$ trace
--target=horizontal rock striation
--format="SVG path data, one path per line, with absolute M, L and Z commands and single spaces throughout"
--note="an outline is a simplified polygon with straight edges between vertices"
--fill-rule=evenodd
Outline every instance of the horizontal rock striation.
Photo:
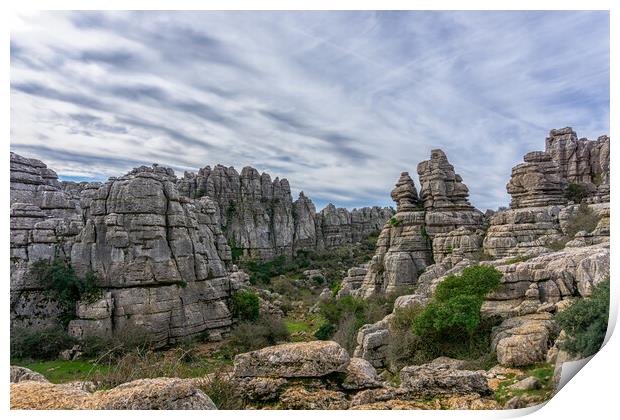
M 551 130 L 545 141 L 545 150 L 559 166 L 560 176 L 569 183 L 581 184 L 587 192 L 587 201 L 592 202 L 608 202 L 610 189 L 610 138 L 604 135 L 595 140 L 589 140 L 585 138 L 578 139 L 577 135 L 570 126 L 565 128 Z
M 197 174 L 188 172 L 178 182 L 178 188 L 181 195 L 192 198 L 209 197 L 217 204 L 224 232 L 231 246 L 237 249 L 247 258 L 269 260 L 281 255 L 292 256 L 297 250 L 311 250 L 329 248 L 358 242 L 379 231 L 387 219 L 393 215 L 393 209 L 376 207 L 367 207 L 350 211 L 330 204 L 318 213 L 310 198 L 301 192 L 297 200 L 293 201 L 288 180 L 277 178 L 272 181 L 269 174 L 259 172 L 251 167 L 244 167 L 240 174 L 232 167 L 227 168 L 221 165 L 217 165 L 212 169 L 208 166 L 199 170 Z
M 179 195 L 173 170 L 156 166 L 137 168 L 120 178 L 111 178 L 107 183 L 59 183 L 56 174 L 39 161 L 11 154 L 11 323 L 14 328 L 41 328 L 59 325 L 60 304 L 53 294 L 31 274 L 32 264 L 40 260 L 62 259 L 71 264 L 79 277 L 94 272 L 101 297 L 94 302 L 77 302 L 75 310 L 76 319 L 69 322 L 68 331 L 78 337 L 93 335 L 107 337 L 118 334 L 147 334 L 156 344 L 164 344 L 207 331 L 216 338 L 227 330 L 232 321 L 227 303 L 236 283 L 231 281 L 227 270 L 231 260 L 231 251 L 220 228 L 216 205 L 207 197 L 195 201 Z

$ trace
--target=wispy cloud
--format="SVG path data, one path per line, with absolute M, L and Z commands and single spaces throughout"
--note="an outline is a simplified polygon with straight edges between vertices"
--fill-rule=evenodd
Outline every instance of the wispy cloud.
M 432 148 L 442 148 L 470 188 L 472 202 L 481 209 L 507 204 L 505 188 L 511 169 L 527 151 L 542 149 L 548 129 L 570 125 L 581 135 L 592 138 L 609 131 L 609 14 L 604 12 L 414 12 L 48 12 L 25 16 L 19 30 L 11 34 L 11 148 L 18 153 L 41 158 L 68 179 L 103 179 L 123 173 L 137 165 L 157 162 L 181 172 L 219 163 L 240 167 L 251 165 L 274 176 L 287 177 L 295 193 L 303 189 L 321 207 L 329 201 L 348 207 L 377 204 L 390 205 L 389 191 L 403 169 L 415 174 L 417 163 L 428 158 Z

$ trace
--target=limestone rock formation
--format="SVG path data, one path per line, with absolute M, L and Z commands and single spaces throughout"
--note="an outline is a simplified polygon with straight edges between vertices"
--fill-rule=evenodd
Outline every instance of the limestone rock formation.
M 341 346 L 331 341 L 314 341 L 316 342 L 292 343 L 283 344 L 237 355 L 234 362 L 234 375 L 238 377 L 278 377 L 283 378 L 306 377 L 320 377 L 335 372 L 345 372 L 349 361 L 349 356 Z
M 548 313 L 541 313 L 512 318 L 505 321 L 493 330 L 491 346 L 493 350 L 497 353 L 497 358 L 499 363 L 504 366 L 527 366 L 544 361 L 551 344 L 551 338 L 560 332 L 553 321 L 552 315 Z
M 561 239 L 563 234 L 560 228 L 559 215 L 562 207 L 556 206 L 522 208 L 498 212 L 491 217 L 490 224 L 483 242 L 484 251 L 491 256 L 500 258 L 510 256 L 535 255 L 549 251 L 547 247 L 551 244 Z
M 218 164 L 212 169 L 208 166 L 199 170 L 197 174 L 188 172 L 177 182 L 180 195 L 191 198 L 210 197 L 217 205 L 220 222 L 230 245 L 247 258 L 257 258 L 263 260 L 270 260 L 280 255 L 291 256 L 298 250 L 319 249 L 328 248 L 358 242 L 378 231 L 385 222 L 394 213 L 390 208 L 367 207 L 350 211 L 330 204 L 317 213 L 313 202 L 302 191 L 297 200 L 293 201 L 288 180 L 276 178 L 272 182 L 270 174 L 260 173 L 252 167 L 244 167 L 240 174 L 232 167 L 227 168 Z
M 448 394 L 453 395 L 475 393 L 484 395 L 492 393 L 488 386 L 486 378 L 479 372 L 473 371 L 456 369 L 448 364 L 436 362 L 432 362 L 424 365 L 417 365 L 405 367 L 400 371 L 401 387 L 420 395 L 427 395 L 434 396 L 442 394 Z
M 17 383 L 25 381 L 44 382 L 49 382 L 44 376 L 25 367 L 16 366 L 10 365 L 10 383 Z
M 524 163 L 518 165 L 513 168 L 511 178 L 507 186 L 507 192 L 512 195 L 511 208 L 515 209 L 529 207 L 541 207 L 555 205 L 564 205 L 568 202 L 564 195 L 564 191 L 566 187 L 566 182 L 561 174 L 559 165 L 554 161 L 548 152 L 528 152 L 524 157 Z
M 31 273 L 32 264 L 40 260 L 65 259 L 81 277 L 92 271 L 97 277 L 97 286 L 102 290 L 101 298 L 94 302 L 78 302 L 76 306 L 77 319 L 70 322 L 69 331 L 78 338 L 93 335 L 106 337 L 131 329 L 149 334 L 155 343 L 163 344 L 208 330 L 217 335 L 227 330 L 232 320 L 226 303 L 233 289 L 227 270 L 232 255 L 220 228 L 216 205 L 209 199 L 192 200 L 179 196 L 172 170 L 156 166 L 136 168 L 125 176 L 111 179 L 104 184 L 91 183 L 71 184 L 58 182 L 56 174 L 39 161 L 11 154 L 11 317 L 12 327 L 43 328 L 58 325 L 61 309 L 58 301 Z
M 425 221 L 427 234 L 433 239 L 438 233 L 448 233 L 460 227 L 471 227 L 474 231 L 484 225 L 484 215 L 470 204 L 468 200 L 469 190 L 463 182 L 461 176 L 455 173 L 454 168 L 449 162 L 443 150 L 436 149 L 431 151 L 431 158 L 418 164 L 417 171 L 419 175 L 421 187 L 420 198 L 426 211 Z
M 87 307 L 78 306 L 78 319 L 70 323 L 69 330 L 77 336 L 92 334 L 103 335 L 129 329 L 144 329 L 157 343 L 166 343 L 209 330 L 219 333 L 230 325 L 231 317 L 226 304 L 231 286 L 226 267 L 231 258 L 230 251 L 215 216 L 216 211 L 212 202 L 207 198 L 192 200 L 179 196 L 176 186 L 176 178 L 170 169 L 155 166 L 136 168 L 125 176 L 112 179 L 100 187 L 90 202 L 83 202 L 82 207 L 87 216 L 84 228 L 77 237 L 71 252 L 71 263 L 79 275 L 92 270 L 99 278 L 98 286 L 109 291 L 102 300 Z
M 578 296 L 586 297 L 590 295 L 594 286 L 605 280 L 609 275 L 610 254 L 609 245 L 604 243 L 586 247 L 567 248 L 561 251 L 544 254 L 528 260 L 515 263 L 505 260 L 490 261 L 485 263 L 495 266 L 503 275 L 499 288 L 488 296 L 481 310 L 483 316 L 500 316 L 505 318 L 543 311 L 553 311 L 557 308 L 553 307 L 563 300 Z
M 368 271 L 360 288 L 353 293 L 358 296 L 368 297 L 376 293 L 390 292 L 415 285 L 419 274 L 431 263 L 430 241 L 424 230 L 424 213 L 415 200 L 417 194 L 413 182 L 407 173 L 403 173 L 394 188 L 391 195 L 400 210 L 385 225 L 378 238 L 376 252 L 369 265 Z
M 610 166 L 610 137 L 601 135 L 597 140 L 579 139 L 570 126 L 560 129 L 551 130 L 545 141 L 545 149 L 552 157 L 554 161 L 558 163 L 561 177 L 568 182 L 582 185 L 588 193 L 588 200 L 592 202 L 609 202 Z
M 66 409 L 108 410 L 112 409 L 127 410 L 152 410 L 156 409 L 183 410 L 191 409 L 196 410 L 208 410 L 217 409 L 209 397 L 190 380 L 174 378 L 156 378 L 152 379 L 143 379 L 123 384 L 109 390 L 91 393 L 66 384 L 54 384 L 46 382 L 25 381 L 11 384 L 10 401 L 11 409 L 35 409 L 39 410 Z
M 60 311 L 57 302 L 49 297 L 44 291 L 45 287 L 30 276 L 30 267 L 33 262 L 43 259 L 49 260 L 55 256 L 66 257 L 70 254 L 73 239 L 82 228 L 83 222 L 81 218 L 79 201 L 65 192 L 57 178 L 56 173 L 39 160 L 26 158 L 11 152 L 10 159 L 10 216 L 11 322 L 13 326 L 27 328 L 31 327 L 40 328 L 53 326 Z

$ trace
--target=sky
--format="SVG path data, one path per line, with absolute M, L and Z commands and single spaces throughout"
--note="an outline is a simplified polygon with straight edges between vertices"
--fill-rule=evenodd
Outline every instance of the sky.
M 442 148 L 470 191 L 470 202 L 482 210 L 509 204 L 505 188 L 511 170 L 528 151 L 544 150 L 544 140 L 550 129 L 571 126 L 579 136 L 594 139 L 609 132 L 609 12 L 567 11 L 447 12 L 415 11 L 407 12 L 38 12 L 19 15 L 11 30 L 11 151 L 42 160 L 65 180 L 105 180 L 110 176 L 119 176 L 137 166 L 155 163 L 173 168 L 178 176 L 208 165 L 234 166 L 239 172 L 247 165 L 289 180 L 295 199 L 301 189 L 320 209 L 330 202 L 344 208 L 392 204 L 389 194 L 401 171 L 409 171 L 419 190 L 417 164 L 429 158 L 432 149 Z

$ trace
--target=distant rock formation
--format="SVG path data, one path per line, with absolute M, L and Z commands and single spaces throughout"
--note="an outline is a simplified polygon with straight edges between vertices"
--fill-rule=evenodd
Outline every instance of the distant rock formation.
M 371 207 L 349 210 L 329 204 L 318 213 L 310 198 L 301 192 L 298 199 L 293 201 L 288 180 L 276 178 L 272 181 L 270 175 L 265 173 L 261 174 L 254 168 L 244 167 L 240 175 L 233 167 L 226 168 L 220 164 L 212 169 L 208 166 L 199 170 L 197 174 L 188 172 L 178 182 L 178 188 L 181 195 L 194 199 L 206 196 L 213 200 L 219 206 L 220 222 L 231 247 L 236 248 L 247 258 L 256 258 L 262 260 L 269 260 L 281 255 L 291 256 L 299 250 L 310 250 L 330 248 L 358 242 L 379 231 L 383 225 L 394 213 L 390 208 Z
M 525 163 L 515 166 L 512 170 L 511 178 L 506 188 L 508 192 L 512 197 L 511 208 L 514 209 L 532 207 L 540 207 L 554 205 L 565 205 L 567 202 L 564 191 L 566 187 L 566 181 L 561 175 L 560 168 L 549 153 L 536 151 L 527 153 L 523 158 Z

